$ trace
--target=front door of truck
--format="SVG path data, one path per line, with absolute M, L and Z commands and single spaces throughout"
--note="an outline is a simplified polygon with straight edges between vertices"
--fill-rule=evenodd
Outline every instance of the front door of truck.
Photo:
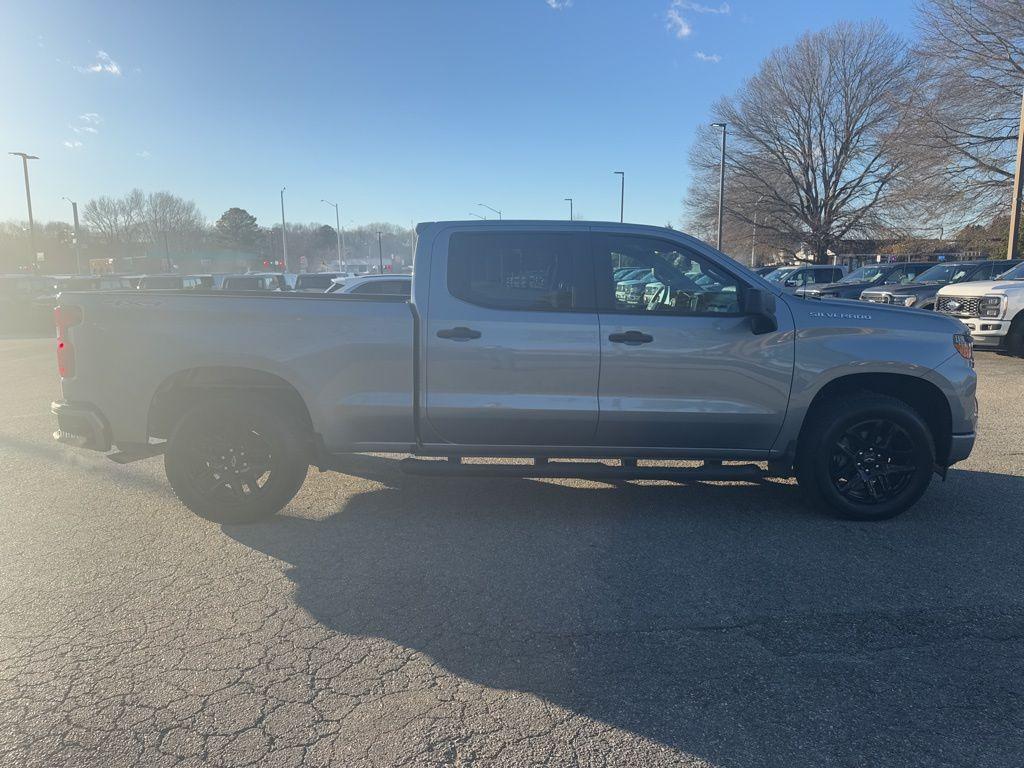
M 681 244 L 651 236 L 594 232 L 593 253 L 602 353 L 599 395 L 601 416 L 596 440 L 603 445 L 695 449 L 769 449 L 780 429 L 787 409 L 794 362 L 792 319 L 780 301 L 777 332 L 754 335 L 750 319 L 740 311 L 741 293 L 748 285 L 727 267 Z
M 425 423 L 420 423 L 423 442 L 446 442 L 470 445 L 574 445 L 590 443 L 597 429 L 597 395 L 600 349 L 597 316 L 593 303 L 593 273 L 587 255 L 587 231 L 576 227 L 510 225 L 497 231 L 484 226 L 440 233 L 432 248 L 428 311 L 422 329 L 425 381 Z

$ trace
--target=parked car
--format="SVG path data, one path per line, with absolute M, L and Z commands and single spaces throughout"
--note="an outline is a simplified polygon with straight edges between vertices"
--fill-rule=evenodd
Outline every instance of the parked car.
M 805 298 L 833 298 L 858 299 L 863 291 L 873 286 L 903 284 L 910 282 L 919 274 L 934 266 L 937 262 L 902 262 L 900 263 L 884 263 L 864 266 L 856 270 L 837 282 L 820 286 L 812 286 L 796 289 L 795 295 Z
M 829 265 L 782 266 L 763 276 L 770 282 L 777 283 L 788 292 L 794 292 L 799 288 L 812 285 L 830 284 L 841 280 L 846 274 L 846 267 Z
M 966 325 L 979 348 L 1006 352 L 1019 357 L 1024 357 L 1024 263 L 1018 263 L 1015 267 L 1001 274 L 995 280 L 948 285 L 940 288 L 936 300 L 935 311 L 961 319 Z
M 921 273 L 910 282 L 902 285 L 888 285 L 866 290 L 861 293 L 860 299 L 864 301 L 930 310 L 934 309 L 936 296 L 944 285 L 990 280 L 1021 262 L 1018 260 L 1010 261 L 1004 260 L 949 262 L 937 264 Z
M 224 277 L 221 286 L 221 290 L 228 291 L 249 291 L 272 292 L 290 291 L 284 273 L 246 273 L 237 275 L 228 275 Z
M 386 295 L 399 295 L 407 297 L 411 295 L 412 275 L 365 275 L 354 278 L 335 278 L 326 293 Z
M 0 333 L 24 331 L 34 331 L 49 330 L 53 328 L 54 287 L 55 279 L 44 276 L 25 274 L 0 275 Z
M 324 292 L 330 288 L 334 279 L 342 276 L 341 272 L 321 272 L 317 273 L 299 273 L 296 277 L 294 290 L 301 291 Z
M 937 313 L 907 312 L 887 306 L 798 300 L 697 239 L 669 229 L 619 224 L 493 221 L 420 224 L 411 295 L 174 292 L 160 295 L 122 292 L 66 294 L 57 313 L 62 400 L 53 405 L 61 441 L 114 454 L 121 463 L 162 453 L 169 483 L 185 506 L 220 521 L 249 522 L 278 511 L 296 494 L 310 466 L 344 470 L 346 454 L 362 452 L 413 453 L 401 466 L 412 474 L 626 479 L 749 480 L 794 475 L 813 503 L 861 521 L 891 517 L 917 502 L 934 474 L 969 456 L 976 436 L 976 380 L 970 336 L 959 321 Z M 628 264 L 666 276 L 656 301 L 641 305 L 618 298 L 613 270 Z M 641 465 L 639 459 L 703 459 L 701 467 Z M 530 463 L 467 463 L 462 457 L 534 458 Z M 592 460 L 620 458 L 616 467 Z
M 212 286 L 212 276 L 206 275 L 155 274 L 157 275 L 146 275 L 141 278 L 137 287 L 140 290 L 166 290 L 170 289 L 187 290 L 205 289 Z
M 789 265 L 782 265 L 777 264 L 773 265 L 766 265 L 758 267 L 752 271 L 759 276 L 763 277 L 772 272 L 778 269 L 782 266 L 791 266 Z

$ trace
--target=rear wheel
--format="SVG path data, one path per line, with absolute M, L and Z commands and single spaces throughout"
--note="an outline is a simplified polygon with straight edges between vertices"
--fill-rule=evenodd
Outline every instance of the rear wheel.
M 306 433 L 273 403 L 255 398 L 230 399 L 223 396 L 202 401 L 183 415 L 172 430 L 165 455 L 165 470 L 172 488 L 182 503 L 198 515 L 222 523 L 241 523 L 254 522 L 277 512 L 289 502 L 301 487 L 308 470 Z
M 843 401 L 832 401 L 817 408 L 801 439 L 797 464 L 797 481 L 815 503 L 844 518 L 860 520 L 880 520 L 890 518 L 906 510 L 918 500 L 927 488 L 934 470 L 935 450 L 931 432 L 922 417 L 905 402 L 884 395 L 862 394 Z

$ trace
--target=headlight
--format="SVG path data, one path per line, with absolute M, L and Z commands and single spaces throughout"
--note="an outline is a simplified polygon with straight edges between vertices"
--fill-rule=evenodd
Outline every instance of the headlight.
M 998 296 L 986 296 L 981 299 L 979 303 L 979 312 L 981 317 L 994 318 L 998 318 L 1002 312 L 1002 297 Z
M 908 307 L 913 306 L 916 301 L 916 296 L 912 295 L 901 297 L 895 300 L 903 304 L 903 306 Z

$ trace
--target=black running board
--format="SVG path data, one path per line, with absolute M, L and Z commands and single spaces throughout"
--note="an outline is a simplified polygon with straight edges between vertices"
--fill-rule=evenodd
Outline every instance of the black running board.
M 117 446 L 122 449 L 107 455 L 107 458 L 114 462 L 122 465 L 164 454 L 166 447 L 166 440 L 165 442 L 150 444 L 133 444 L 122 446 Z
M 660 480 L 681 482 L 696 481 L 737 481 L 758 482 L 772 475 L 755 464 L 728 465 L 712 462 L 696 467 L 638 466 L 628 460 L 620 467 L 597 462 L 553 461 L 542 460 L 527 464 L 491 463 L 466 463 L 456 460 L 437 460 L 406 458 L 400 461 L 401 470 L 406 474 L 422 476 L 466 477 L 545 478 L 563 478 L 609 480 Z

